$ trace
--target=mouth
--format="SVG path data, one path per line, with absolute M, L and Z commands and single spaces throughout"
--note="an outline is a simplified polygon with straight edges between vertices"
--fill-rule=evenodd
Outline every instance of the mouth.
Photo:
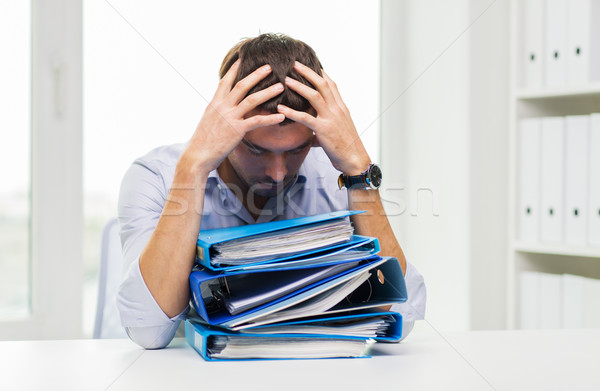
M 259 182 L 254 185 L 253 188 L 257 190 L 268 191 L 273 191 L 282 189 L 286 186 L 284 182 L 279 183 L 275 183 Z
M 280 182 L 264 181 L 260 181 L 256 182 L 252 185 L 251 190 L 260 195 L 273 196 L 285 190 L 290 184 L 293 180 L 293 176 L 292 178 L 286 178 Z

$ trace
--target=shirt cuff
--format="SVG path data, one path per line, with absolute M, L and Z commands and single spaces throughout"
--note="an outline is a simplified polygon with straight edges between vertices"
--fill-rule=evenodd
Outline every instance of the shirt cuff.
M 181 320 L 185 319 L 185 315 L 189 312 L 189 305 L 179 314 L 171 318 L 166 315 L 155 300 L 144 281 L 139 266 L 139 256 L 135 261 L 131 263 L 127 276 L 121 285 L 117 297 L 117 306 L 119 310 L 121 318 L 121 322 L 124 327 L 172 327 L 175 322 L 178 325 Z
M 166 326 L 144 327 L 125 327 L 126 331 L 130 339 L 145 349 L 160 349 L 166 347 L 172 340 L 178 328 L 180 321 L 176 321 L 171 324 Z

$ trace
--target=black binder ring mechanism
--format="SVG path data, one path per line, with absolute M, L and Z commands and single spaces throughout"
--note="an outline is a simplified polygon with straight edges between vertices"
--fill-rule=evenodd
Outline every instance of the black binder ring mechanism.
M 227 297 L 229 297 L 231 293 L 229 287 L 226 277 L 221 277 L 219 278 L 218 278 L 220 289 L 226 296 Z
M 214 285 L 209 288 L 213 299 L 210 308 L 215 311 L 223 306 L 223 300 L 229 298 L 231 294 L 228 282 L 226 277 L 221 277 L 217 279 L 218 285 Z
M 370 277 L 362 284 L 356 289 L 346 297 L 346 301 L 351 304 L 357 304 L 369 302 L 372 296 L 373 288 Z M 380 269 L 376 270 L 377 281 L 382 285 L 385 283 L 385 277 L 383 273 Z

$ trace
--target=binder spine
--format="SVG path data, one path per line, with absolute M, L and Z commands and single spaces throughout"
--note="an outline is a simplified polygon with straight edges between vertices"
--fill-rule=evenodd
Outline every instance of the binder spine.
M 196 262 L 202 265 L 207 267 L 211 267 L 210 256 L 210 249 L 211 245 L 209 244 L 204 244 L 199 242 L 201 241 L 198 241 L 197 245 L 196 258 Z
M 190 346 L 191 346 L 206 360 L 211 360 L 207 353 L 206 348 L 206 336 L 198 332 L 192 323 L 188 319 L 185 322 L 185 336 Z

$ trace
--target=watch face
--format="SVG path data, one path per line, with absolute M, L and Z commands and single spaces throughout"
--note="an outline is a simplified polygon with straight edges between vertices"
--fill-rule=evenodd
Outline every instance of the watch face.
M 376 189 L 380 187 L 382 179 L 382 173 L 380 167 L 374 164 L 373 164 L 370 169 L 368 175 L 371 188 Z
M 341 189 L 345 187 L 345 183 L 343 174 L 341 174 L 338 178 L 338 185 L 339 189 Z

